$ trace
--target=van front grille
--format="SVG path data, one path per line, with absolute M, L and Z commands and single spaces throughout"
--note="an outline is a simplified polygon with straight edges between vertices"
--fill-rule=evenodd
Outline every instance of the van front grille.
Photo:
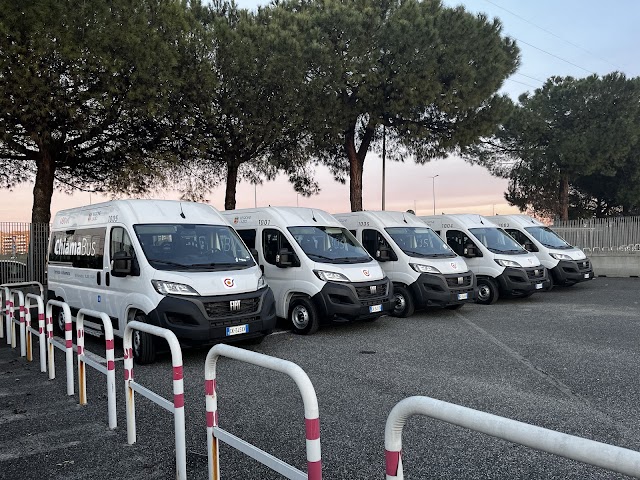
M 447 285 L 452 288 L 463 288 L 471 286 L 472 282 L 472 275 L 469 273 L 466 274 L 446 276 Z
M 387 294 L 387 282 L 382 283 L 355 287 L 357 295 L 359 299 L 364 300 L 374 298 L 385 297 Z
M 545 270 L 543 266 L 539 266 L 541 267 L 530 268 L 526 269 L 527 275 L 529 279 L 536 280 L 542 280 L 544 277 Z
M 215 318 L 239 315 L 237 316 L 252 314 L 258 311 L 260 304 L 260 298 L 258 297 L 235 300 L 229 300 L 205 303 L 203 304 L 206 312 L 209 318 Z

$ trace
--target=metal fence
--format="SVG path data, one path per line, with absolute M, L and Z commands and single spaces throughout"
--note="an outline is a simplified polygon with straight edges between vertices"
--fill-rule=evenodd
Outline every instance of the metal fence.
M 623 252 L 640 254 L 640 216 L 620 217 L 600 218 L 565 221 L 556 221 L 551 228 L 564 238 L 568 242 L 592 254 L 618 252 Z
M 0 222 L 0 284 L 27 281 L 35 281 L 46 284 L 46 266 L 47 250 L 50 228 L 49 224 L 37 224 L 17 222 Z

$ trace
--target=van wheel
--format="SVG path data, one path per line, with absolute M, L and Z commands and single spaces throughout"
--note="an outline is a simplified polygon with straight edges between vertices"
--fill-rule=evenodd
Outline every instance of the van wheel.
M 149 364 L 155 362 L 156 352 L 155 338 L 148 333 L 137 330 L 133 330 L 132 337 L 132 347 L 134 360 L 139 364 Z M 135 320 L 143 323 L 147 323 L 147 317 L 143 314 L 136 314 Z
M 458 304 L 448 305 L 444 308 L 451 310 L 458 310 L 464 306 L 464 304 L 462 303 Z
M 393 306 L 391 314 L 393 316 L 403 318 L 410 316 L 414 313 L 415 309 L 413 298 L 406 287 L 399 285 L 394 285 L 393 288 L 392 304 Z
M 553 276 L 549 270 L 548 275 L 549 285 L 545 290 L 546 292 L 550 291 L 554 288 L 555 284 L 554 281 Z
M 297 334 L 303 334 L 307 335 L 315 333 L 319 327 L 319 319 L 315 308 L 310 299 L 303 297 L 298 297 L 293 300 L 291 305 L 289 317 L 293 327 L 293 332 Z
M 65 321 L 64 310 L 56 306 L 53 311 L 54 317 L 54 324 L 56 329 L 59 334 L 63 337 L 65 336 Z
M 487 305 L 494 304 L 498 300 L 499 296 L 498 286 L 495 281 L 491 278 L 480 278 L 477 280 L 478 290 L 478 296 L 476 302 L 480 304 Z

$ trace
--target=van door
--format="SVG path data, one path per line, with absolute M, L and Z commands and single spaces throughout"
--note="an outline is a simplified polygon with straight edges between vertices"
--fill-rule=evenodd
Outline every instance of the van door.
M 272 290 L 276 299 L 277 307 L 281 309 L 284 307 L 286 294 L 291 288 L 292 283 L 297 277 L 300 271 L 300 266 L 295 267 L 281 268 L 276 266 L 276 257 L 282 248 L 286 248 L 293 252 L 295 251 L 290 243 L 281 231 L 271 228 L 265 228 L 262 232 L 261 238 L 262 244 L 262 261 L 259 266 L 263 271 L 268 283 Z M 279 315 L 286 317 L 289 312 L 279 311 Z
M 140 290 L 139 267 L 136 259 L 136 253 L 129 233 L 125 227 L 121 226 L 112 226 L 109 232 L 108 253 L 108 259 L 105 270 L 104 275 L 105 294 L 101 300 L 103 306 L 101 310 L 106 312 L 112 320 L 114 331 L 118 331 L 122 334 L 126 325 L 126 318 L 124 318 L 127 305 L 126 297 L 130 293 L 136 292 Z M 113 264 L 113 260 L 115 253 L 123 251 L 134 257 L 132 269 L 132 275 L 124 277 L 114 276 L 111 270 Z

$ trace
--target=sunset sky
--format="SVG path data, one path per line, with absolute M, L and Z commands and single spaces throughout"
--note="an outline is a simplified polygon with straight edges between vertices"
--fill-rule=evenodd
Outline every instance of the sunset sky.
M 471 12 L 483 12 L 502 21 L 505 35 L 515 38 L 521 50 L 521 66 L 516 74 L 506 81 L 502 90 L 515 99 L 522 93 L 540 87 L 545 79 L 553 75 L 583 77 L 593 73 L 601 75 L 618 70 L 630 77 L 640 76 L 640 62 L 637 52 L 640 42 L 640 29 L 636 26 L 640 15 L 640 2 L 633 0 L 618 0 L 613 2 L 566 0 L 539 0 L 532 2 L 501 0 L 444 0 L 445 4 L 451 6 L 462 4 Z M 388 163 L 386 181 L 386 210 L 403 210 L 417 208 L 417 213 L 424 215 L 434 213 L 432 184 L 435 185 L 436 213 L 456 213 L 501 214 L 516 211 L 505 202 L 504 197 L 507 181 L 490 176 L 484 168 L 470 165 L 455 156 L 423 165 Z M 325 167 L 316 167 L 316 175 L 321 187 L 321 193 L 309 198 L 298 196 L 284 177 L 256 188 L 258 206 L 270 205 L 311 206 L 335 213 L 349 211 L 349 186 L 335 182 Z M 24 185 L 11 192 L 4 189 L 0 206 L 0 221 L 30 221 L 33 185 Z M 364 165 L 363 208 L 372 210 L 381 208 L 381 158 L 369 152 Z M 72 195 L 55 192 L 52 203 L 52 214 L 61 209 L 107 200 L 109 198 L 83 192 Z M 242 208 L 254 206 L 254 186 L 245 183 L 238 186 L 237 207 Z M 214 207 L 223 209 L 224 187 L 219 187 L 207 198 Z M 236 0 L 239 6 L 251 9 L 267 3 L 253 0 Z M 178 193 L 166 192 L 149 194 L 150 198 L 176 199 Z M 430 177 L 438 175 L 434 182 Z

